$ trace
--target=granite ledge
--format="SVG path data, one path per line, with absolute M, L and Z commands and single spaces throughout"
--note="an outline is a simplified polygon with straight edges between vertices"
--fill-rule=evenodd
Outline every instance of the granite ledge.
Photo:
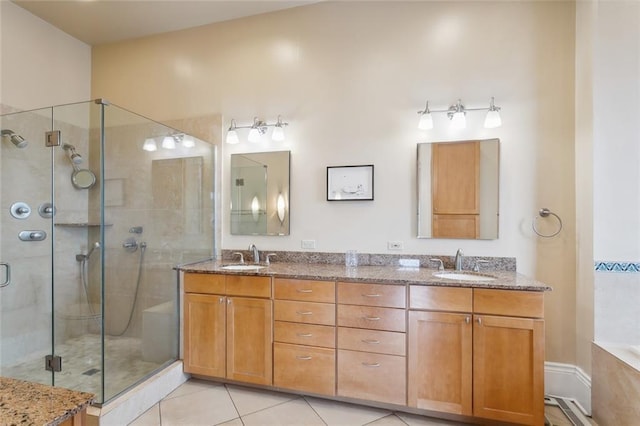
M 46 425 L 54 426 L 62 423 L 86 408 L 94 401 L 95 395 L 88 393 L 82 392 L 4 377 L 0 377 L 0 419 L 2 424 L 31 425 Z
M 330 264 L 296 263 L 272 263 L 268 266 L 263 264 L 261 269 L 237 271 L 222 269 L 226 265 L 233 263 L 210 260 L 176 267 L 180 271 L 189 272 L 234 275 L 273 276 L 271 277 L 354 282 L 365 282 L 401 285 L 421 285 L 455 287 L 537 291 L 552 291 L 552 287 L 513 271 L 485 270 L 485 274 L 496 278 L 491 281 L 462 281 L 436 277 L 437 269 L 423 268 L 404 268 L 396 266 L 377 266 L 367 265 L 354 268 L 348 268 L 343 265 Z

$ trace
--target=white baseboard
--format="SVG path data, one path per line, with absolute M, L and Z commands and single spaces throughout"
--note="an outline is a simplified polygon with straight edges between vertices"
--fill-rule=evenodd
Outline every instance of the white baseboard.
M 545 362 L 545 394 L 569 399 L 574 401 L 586 415 L 591 415 L 591 378 L 580 368 L 574 365 L 550 362 Z

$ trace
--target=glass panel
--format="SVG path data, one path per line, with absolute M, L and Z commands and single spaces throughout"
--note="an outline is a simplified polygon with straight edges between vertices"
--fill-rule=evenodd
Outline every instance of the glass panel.
M 105 107 L 104 128 L 104 214 L 106 224 L 104 228 L 105 366 L 105 400 L 108 400 L 178 357 L 178 281 L 173 266 L 189 261 L 211 257 L 213 246 L 213 168 L 214 152 L 211 145 L 110 104 Z M 98 215 L 100 205 L 97 199 L 94 206 Z
M 44 369 L 44 356 L 52 353 L 52 265 L 51 260 L 52 244 L 51 219 L 39 215 L 38 208 L 52 201 L 51 194 L 51 150 L 44 147 L 44 133 L 51 129 L 51 108 L 0 116 L 0 127 L 3 135 L 0 142 L 0 252 L 0 286 L 0 375 L 52 385 L 52 373 Z M 40 241 L 23 241 L 18 237 L 22 231 L 30 231 L 22 234 L 24 239 L 36 239 Z
M 100 198 L 100 187 L 96 184 L 79 185 L 78 175 L 93 176 L 97 182 L 99 171 L 99 153 L 92 148 L 99 145 L 99 133 L 93 130 L 92 122 L 99 113 L 100 106 L 92 102 L 74 104 L 54 107 L 54 129 L 60 132 L 61 145 L 52 148 L 54 164 L 54 183 L 55 205 L 54 228 L 55 235 L 54 252 L 54 313 L 55 353 L 62 358 L 62 371 L 55 374 L 55 385 L 96 394 L 96 400 L 101 401 L 103 397 L 102 386 L 102 305 L 100 217 L 90 210 L 91 201 Z

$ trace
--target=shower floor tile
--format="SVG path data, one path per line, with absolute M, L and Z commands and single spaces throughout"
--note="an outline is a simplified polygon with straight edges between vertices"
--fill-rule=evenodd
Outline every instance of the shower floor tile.
M 110 398 L 160 367 L 159 363 L 143 361 L 141 353 L 141 338 L 105 336 L 105 366 L 101 362 L 101 349 L 100 335 L 88 334 L 68 340 L 63 344 L 57 345 L 55 353 L 62 357 L 62 371 L 55 374 L 55 385 L 80 391 L 93 393 L 97 395 L 97 400 L 102 400 L 101 389 L 103 367 L 105 372 L 105 383 L 106 399 Z M 51 379 L 50 373 L 45 371 L 44 354 L 16 365 L 2 368 L 1 375 L 9 377 L 49 384 Z

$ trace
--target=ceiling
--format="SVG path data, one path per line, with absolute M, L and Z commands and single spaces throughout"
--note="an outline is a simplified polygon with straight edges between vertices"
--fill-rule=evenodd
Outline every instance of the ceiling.
M 72 36 L 90 45 L 97 45 L 173 31 L 249 16 L 285 9 L 318 2 L 310 0 L 265 0 L 255 1 L 233 0 L 229 1 L 207 0 L 34 0 L 11 0 L 16 4 Z

